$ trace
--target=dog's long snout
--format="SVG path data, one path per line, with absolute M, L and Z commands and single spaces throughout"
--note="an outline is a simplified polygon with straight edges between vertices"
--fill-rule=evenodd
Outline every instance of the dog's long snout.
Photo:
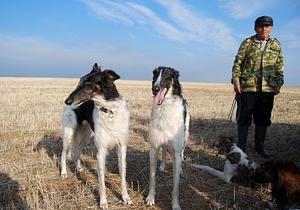
M 65 104 L 69 106 L 73 103 L 73 99 L 70 97 L 69 97 L 65 100 Z
M 156 94 L 160 89 L 161 88 L 157 85 L 156 85 L 152 87 L 153 94 L 156 95 Z
M 154 92 L 155 91 L 159 91 L 160 87 L 156 85 L 156 86 L 153 87 Z

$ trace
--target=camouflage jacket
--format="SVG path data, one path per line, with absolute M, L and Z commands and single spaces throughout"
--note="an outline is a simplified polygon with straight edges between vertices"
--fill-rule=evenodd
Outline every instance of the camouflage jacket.
M 273 38 L 269 38 L 263 51 L 260 48 L 260 42 L 255 40 L 255 36 L 249 37 L 251 38 L 246 38 L 242 43 L 235 58 L 234 64 L 232 68 L 232 78 L 231 80 L 232 84 L 240 83 L 243 92 L 274 92 L 282 86 L 284 82 L 283 70 L 284 66 L 284 60 L 282 52 L 280 43 L 277 39 Z

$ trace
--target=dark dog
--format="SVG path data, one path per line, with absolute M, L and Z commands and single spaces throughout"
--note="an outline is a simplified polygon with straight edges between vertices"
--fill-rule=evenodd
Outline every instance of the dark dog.
M 265 162 L 258 167 L 255 172 L 251 177 L 251 181 L 262 184 L 265 183 L 272 183 L 272 201 L 274 201 L 279 209 L 288 209 L 297 202 L 300 202 L 300 171 L 298 167 L 291 161 L 283 160 L 271 160 Z

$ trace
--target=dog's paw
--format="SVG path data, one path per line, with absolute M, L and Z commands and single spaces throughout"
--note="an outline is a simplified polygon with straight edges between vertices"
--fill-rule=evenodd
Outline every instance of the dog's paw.
M 182 168 L 180 168 L 180 177 L 184 178 L 185 176 L 185 174 Z
M 64 174 L 62 171 L 61 176 L 61 178 L 66 179 L 68 176 L 66 172 Z
M 165 163 L 161 163 L 159 169 L 162 173 L 163 172 L 165 171 L 165 167 L 166 167 Z
M 126 204 L 132 205 L 133 203 L 130 198 L 128 194 L 126 195 L 122 195 L 123 202 Z
M 180 208 L 179 204 L 173 204 L 172 206 L 172 210 L 181 210 L 181 206 Z
M 100 209 L 107 210 L 108 210 L 108 204 L 106 200 L 104 201 L 100 201 Z
M 83 170 L 81 167 L 76 167 L 76 173 L 81 173 Z
M 155 204 L 155 201 L 154 196 L 149 194 L 146 199 L 147 205 L 152 206 L 156 205 Z

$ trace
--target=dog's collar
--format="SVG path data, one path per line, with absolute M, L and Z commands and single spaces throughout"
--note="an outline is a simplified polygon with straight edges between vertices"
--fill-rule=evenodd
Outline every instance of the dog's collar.
M 111 114 L 112 116 L 113 112 L 113 111 L 104 107 L 101 107 L 100 110 L 101 111 L 105 113 Z

